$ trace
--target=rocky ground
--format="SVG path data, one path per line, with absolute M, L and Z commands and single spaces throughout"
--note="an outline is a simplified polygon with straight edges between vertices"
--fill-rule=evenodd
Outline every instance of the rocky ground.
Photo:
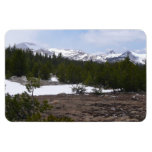
M 90 94 L 88 95 L 73 95 L 61 94 L 57 95 L 41 96 L 36 96 L 37 99 L 41 102 L 44 100 L 48 100 L 49 104 L 53 105 L 53 109 L 49 111 L 44 115 L 47 115 L 52 114 L 58 117 L 62 117 L 65 116 L 70 118 L 74 121 L 85 122 L 104 121 L 109 121 L 107 122 L 116 121 L 143 121 L 146 115 L 146 97 L 145 93 L 106 93 L 108 94 L 101 95 L 99 96 Z
M 15 76 L 11 76 L 13 77 L 9 78 L 10 81 L 17 82 L 23 85 L 26 85 L 27 84 L 27 80 L 26 76 L 19 77 Z M 61 82 L 57 81 L 52 81 L 51 78 L 48 80 L 42 80 L 41 78 L 40 82 L 40 86 L 49 85 L 56 85 L 63 84 Z M 56 76 L 52 76 L 52 77 L 57 79 L 57 77 Z

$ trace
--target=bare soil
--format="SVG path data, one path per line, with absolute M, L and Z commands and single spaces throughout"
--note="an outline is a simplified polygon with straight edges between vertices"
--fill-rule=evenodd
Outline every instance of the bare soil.
M 64 94 L 54 95 L 36 96 L 40 103 L 44 100 L 48 100 L 49 105 L 53 105 L 53 109 L 52 109 L 45 114 L 45 116 L 51 114 L 56 116 L 57 117 L 68 117 L 77 122 L 89 122 L 104 121 L 108 122 L 115 121 L 127 121 L 136 122 L 144 120 L 146 116 L 146 97 L 145 93 L 106 93 L 108 94 L 100 95 L 101 96 L 89 94 L 90 95 L 70 95 Z

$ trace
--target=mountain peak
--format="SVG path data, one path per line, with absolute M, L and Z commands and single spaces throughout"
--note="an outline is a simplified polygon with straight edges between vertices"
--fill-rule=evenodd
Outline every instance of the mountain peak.
M 44 49 L 42 47 L 36 44 L 29 42 L 24 42 L 17 44 L 16 47 L 24 50 L 29 49 L 31 49 L 33 51 L 41 49 Z
M 108 61 L 109 62 L 117 62 L 123 60 L 127 57 L 129 57 L 132 62 L 135 63 L 145 64 L 146 56 L 144 53 L 143 55 L 135 53 L 131 51 L 127 51 L 123 53 L 115 53 L 115 51 L 113 50 L 109 50 L 109 52 L 101 55 L 101 54 L 96 55 L 92 54 L 89 54 L 80 50 L 66 49 L 48 48 L 44 48 L 36 44 L 28 42 L 24 42 L 16 45 L 17 48 L 20 48 L 24 50 L 29 49 L 33 51 L 35 55 L 37 53 L 38 53 L 42 55 L 52 56 L 54 53 L 57 56 L 61 53 L 64 58 L 67 58 L 71 60 L 76 60 L 87 61 L 91 60 L 95 62 L 99 62 L 99 63 Z
M 125 52 L 121 55 L 124 56 L 129 56 L 133 54 L 133 52 L 128 50 L 128 51 Z
M 111 50 L 107 53 L 110 54 L 116 54 L 114 50 Z

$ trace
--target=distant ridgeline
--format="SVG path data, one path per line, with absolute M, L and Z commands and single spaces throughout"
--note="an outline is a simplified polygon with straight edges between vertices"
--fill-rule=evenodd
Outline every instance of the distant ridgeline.
M 99 63 L 91 61 L 77 61 L 63 58 L 61 54 L 57 56 L 53 55 L 54 56 L 43 56 L 37 53 L 34 55 L 32 51 L 28 50 L 24 51 L 15 47 L 9 47 L 5 49 L 6 53 L 6 78 L 13 76 L 33 75 L 35 77 L 39 77 L 42 79 L 49 79 L 51 73 L 59 78 L 60 82 L 73 84 L 82 83 L 86 85 L 94 86 L 99 87 L 103 86 L 105 88 L 121 89 L 123 91 L 146 91 L 146 64 L 141 65 L 132 63 L 128 57 L 124 60 L 119 62 L 111 63 L 108 62 L 104 63 Z

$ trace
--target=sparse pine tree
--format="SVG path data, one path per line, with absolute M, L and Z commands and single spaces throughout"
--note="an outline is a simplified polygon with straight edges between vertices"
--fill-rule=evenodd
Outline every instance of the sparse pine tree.
M 41 87 L 40 86 L 40 79 L 39 78 L 35 78 L 31 76 L 28 76 L 27 78 L 27 82 L 26 87 L 27 91 L 32 94 L 32 100 L 33 98 L 34 89 Z

